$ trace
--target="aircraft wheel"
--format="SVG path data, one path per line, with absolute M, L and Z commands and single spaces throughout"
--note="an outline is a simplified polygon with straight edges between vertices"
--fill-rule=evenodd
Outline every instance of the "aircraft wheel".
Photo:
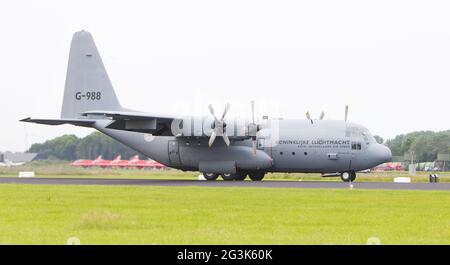
M 218 178 L 218 174 L 216 173 L 203 173 L 203 177 L 204 176 L 206 180 L 211 181 L 216 180 Z
M 356 173 L 357 172 L 353 171 L 351 173 L 351 180 L 352 182 L 355 181 L 356 177 Z
M 255 172 L 251 172 L 250 171 L 249 176 L 252 181 L 260 181 L 264 178 L 265 172 L 261 171 L 257 171 Z
M 234 179 L 237 181 L 242 181 L 246 179 L 247 175 L 247 173 L 243 172 L 237 172 L 235 175 Z
M 235 174 L 229 173 L 222 173 L 221 176 L 224 181 L 233 181 L 235 178 Z
M 341 175 L 341 180 L 344 182 L 353 182 L 356 178 L 356 173 L 353 171 L 345 171 L 347 172 L 342 172 Z

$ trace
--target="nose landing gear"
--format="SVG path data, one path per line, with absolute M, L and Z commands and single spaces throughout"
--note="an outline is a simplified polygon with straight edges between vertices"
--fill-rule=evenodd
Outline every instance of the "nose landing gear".
M 342 172 L 340 176 L 342 181 L 345 182 L 352 182 L 356 179 L 356 175 L 355 171 L 344 171 L 346 172 Z

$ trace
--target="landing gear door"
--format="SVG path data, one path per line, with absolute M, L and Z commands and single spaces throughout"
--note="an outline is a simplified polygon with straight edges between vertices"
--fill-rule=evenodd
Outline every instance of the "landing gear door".
M 172 166 L 180 166 L 181 164 L 179 150 L 179 144 L 177 140 L 169 140 L 168 143 L 168 152 L 170 164 Z
M 337 161 L 338 166 L 337 166 L 339 169 L 339 171 L 344 171 L 349 170 L 351 169 L 352 161 L 354 154 L 351 152 L 338 152 L 337 155 L 337 160 L 333 160 L 333 161 Z M 330 157 L 327 159 L 331 159 Z
M 262 150 L 264 150 L 265 144 L 265 139 L 263 138 L 258 138 L 257 141 L 257 149 Z

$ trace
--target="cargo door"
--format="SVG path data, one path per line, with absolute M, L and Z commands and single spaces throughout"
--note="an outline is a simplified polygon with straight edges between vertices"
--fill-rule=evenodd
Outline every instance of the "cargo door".
M 179 144 L 177 140 L 169 140 L 168 143 L 168 150 L 170 165 L 173 166 L 180 166 L 181 164 L 179 150 Z

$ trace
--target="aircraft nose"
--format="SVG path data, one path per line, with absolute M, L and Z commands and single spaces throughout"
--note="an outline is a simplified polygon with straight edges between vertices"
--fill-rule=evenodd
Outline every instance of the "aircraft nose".
M 374 153 L 375 158 L 379 164 L 385 163 L 386 162 L 390 162 L 392 158 L 392 154 L 390 149 L 386 146 L 381 144 L 377 144 L 374 149 L 373 155 Z

